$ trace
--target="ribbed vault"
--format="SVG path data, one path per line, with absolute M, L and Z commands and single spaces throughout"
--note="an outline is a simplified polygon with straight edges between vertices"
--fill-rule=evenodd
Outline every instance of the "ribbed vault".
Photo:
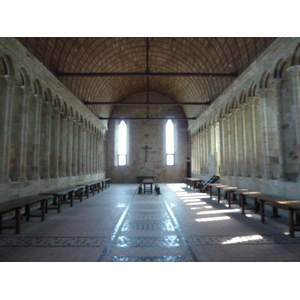
M 200 103 L 199 105 L 183 105 L 183 110 L 187 118 L 198 117 L 207 106 L 201 103 L 212 103 L 258 56 L 276 39 L 270 37 L 266 38 L 262 37 L 253 38 L 249 37 L 229 38 L 222 37 L 218 38 L 211 37 L 191 38 L 144 38 L 108 38 L 84 37 L 54 38 L 23 37 L 18 39 L 25 47 L 55 75 L 61 80 L 63 84 L 97 116 L 106 118 L 111 115 L 113 105 L 104 105 L 104 103 L 115 103 L 120 102 L 130 95 L 147 91 L 160 93 L 170 98 L 177 103 Z M 166 76 L 142 76 L 136 73 L 145 73 L 149 74 L 160 73 L 167 73 Z M 132 73 L 136 76 L 127 76 L 115 73 Z M 189 76 L 177 76 L 176 73 L 189 73 Z M 96 72 L 99 76 L 94 76 Z

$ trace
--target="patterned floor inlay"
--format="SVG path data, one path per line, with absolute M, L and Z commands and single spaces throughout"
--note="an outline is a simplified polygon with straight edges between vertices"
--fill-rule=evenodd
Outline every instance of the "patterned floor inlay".
M 242 245 L 265 244 L 300 244 L 300 237 L 292 238 L 288 236 L 279 234 L 252 234 L 247 236 L 219 235 L 221 236 L 216 235 L 206 236 L 191 236 L 193 242 L 196 246 L 211 245 L 225 245 L 238 244 Z
M 111 263 L 112 262 L 185 262 L 187 261 L 185 256 L 151 256 L 137 257 L 139 256 L 123 257 L 114 256 L 110 258 Z
M 144 211 L 134 212 L 130 211 L 127 215 L 128 218 L 132 220 L 162 220 L 169 219 L 169 214 L 165 211 L 154 212 L 152 211 Z
M 135 248 L 144 247 L 179 247 L 180 245 L 178 237 L 175 235 L 167 235 L 165 236 L 152 236 L 148 237 L 142 236 L 131 237 L 127 236 L 119 236 L 116 243 L 115 247 L 126 248 L 131 247 Z
M 104 241 L 104 237 L 0 237 L 0 247 L 98 247 L 102 246 Z
M 170 220 L 166 220 L 158 222 L 156 221 L 146 221 L 148 222 L 142 221 L 134 221 L 126 220 L 121 230 L 122 231 L 174 231 L 174 228 Z

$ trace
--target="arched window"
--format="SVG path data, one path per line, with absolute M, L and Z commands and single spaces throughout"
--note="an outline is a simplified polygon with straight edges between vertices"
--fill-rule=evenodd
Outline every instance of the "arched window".
M 118 147 L 117 145 L 118 151 L 118 164 L 119 166 L 123 166 L 127 165 L 127 126 L 123 119 L 119 124 L 118 137 Z
M 174 131 L 174 126 L 173 122 L 169 119 L 166 124 L 165 128 L 166 146 L 166 165 L 174 165 L 175 163 L 175 154 Z

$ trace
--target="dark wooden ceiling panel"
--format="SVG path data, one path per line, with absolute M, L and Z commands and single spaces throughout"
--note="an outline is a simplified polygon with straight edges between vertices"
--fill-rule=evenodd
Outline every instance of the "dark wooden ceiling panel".
M 108 38 L 98 37 L 41 37 L 22 37 L 17 39 L 40 61 L 55 75 L 59 73 L 144 73 L 148 71 L 152 73 L 207 73 L 211 74 L 218 73 L 240 75 L 276 38 L 269 37 L 200 37 L 196 38 L 190 37 L 186 38 L 140 37 L 114 37 Z M 236 76 L 220 77 L 209 76 L 187 77 L 170 76 L 158 77 L 149 77 L 147 86 L 147 77 L 111 76 L 95 77 L 73 76 L 59 77 L 63 84 L 77 97 L 83 102 L 99 102 L 116 103 L 133 94 L 148 91 L 160 93 L 169 97 L 174 101 L 180 103 L 190 102 L 197 103 L 212 102 L 235 80 Z M 109 117 L 114 106 L 92 105 L 88 108 L 98 116 Z M 185 105 L 183 109 L 187 117 L 196 117 L 205 110 L 205 105 L 191 106 Z

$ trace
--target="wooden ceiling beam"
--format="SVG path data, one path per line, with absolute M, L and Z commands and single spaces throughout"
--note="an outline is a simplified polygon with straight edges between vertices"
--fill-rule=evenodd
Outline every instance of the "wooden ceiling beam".
M 212 103 L 208 102 L 199 103 L 191 102 L 184 102 L 179 103 L 173 102 L 84 102 L 84 105 L 179 105 L 177 106 L 186 105 L 206 105 L 208 106 Z
M 178 72 L 180 73 L 172 72 L 112 72 L 108 73 L 96 72 L 73 72 L 69 73 L 57 72 L 56 75 L 58 77 L 237 77 L 237 73 L 188 73 Z

